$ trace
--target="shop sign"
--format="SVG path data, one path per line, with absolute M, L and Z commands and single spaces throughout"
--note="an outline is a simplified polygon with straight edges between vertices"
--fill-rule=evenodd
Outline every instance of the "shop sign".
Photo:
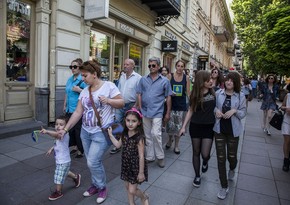
M 84 19 L 87 20 L 101 19 L 108 18 L 109 10 L 109 0 L 85 0 L 85 4 Z
M 207 56 L 209 55 L 202 55 L 198 56 L 199 61 L 203 62 L 207 62 L 209 57 Z
M 119 29 L 123 31 L 132 34 L 130 35 L 134 35 L 134 29 L 131 27 L 125 24 L 121 23 L 120 22 L 120 26 Z
M 164 52 L 177 52 L 177 41 L 162 41 L 161 44 L 161 48 L 162 46 L 161 51 Z
M 172 40 L 177 40 L 177 37 L 173 34 L 170 32 L 166 30 L 165 31 L 165 36 Z
M 187 43 L 183 41 L 182 42 L 182 47 L 189 51 L 190 49 L 190 45 Z
M 9 10 L 25 15 L 30 16 L 31 10 L 30 6 L 21 2 L 17 2 L 16 0 L 7 0 L 8 8 Z

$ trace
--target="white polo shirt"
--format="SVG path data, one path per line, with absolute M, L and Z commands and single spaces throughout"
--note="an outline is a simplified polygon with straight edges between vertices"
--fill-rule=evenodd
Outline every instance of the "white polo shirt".
M 122 74 L 119 80 L 119 82 L 118 87 L 120 91 L 125 103 L 129 103 L 136 102 L 136 89 L 139 82 L 142 77 L 142 76 L 134 71 L 133 71 L 129 77 L 130 78 L 127 78 L 125 73 Z

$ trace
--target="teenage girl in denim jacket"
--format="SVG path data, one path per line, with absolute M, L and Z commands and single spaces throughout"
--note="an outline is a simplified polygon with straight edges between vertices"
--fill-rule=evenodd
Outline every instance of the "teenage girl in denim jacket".
M 277 108 L 276 100 L 278 97 L 278 93 L 279 87 L 275 84 L 276 82 L 276 76 L 272 75 L 268 75 L 265 81 L 266 83 L 261 91 L 261 93 L 260 97 L 263 99 L 262 104 L 260 109 L 263 110 L 264 115 L 263 116 L 263 129 L 266 134 L 267 132 L 267 135 L 271 135 L 270 131 L 269 130 L 270 127 L 269 122 L 271 120 L 273 111 L 275 111 Z
M 213 129 L 215 133 L 215 138 L 216 150 L 218 165 L 219 177 L 222 188 L 218 193 L 217 197 L 220 199 L 225 199 L 229 191 L 228 184 L 228 179 L 233 180 L 235 174 L 234 170 L 237 164 L 237 153 L 239 140 L 239 136 L 242 134 L 243 128 L 241 121 L 241 119 L 245 117 L 246 113 L 246 100 L 244 94 L 240 92 L 241 88 L 240 75 L 236 72 L 230 72 L 227 76 L 225 80 L 225 89 L 218 90 L 216 93 L 216 107 L 214 111 L 216 117 L 216 121 Z M 229 167 L 228 178 L 226 172 L 226 158 L 229 162 Z

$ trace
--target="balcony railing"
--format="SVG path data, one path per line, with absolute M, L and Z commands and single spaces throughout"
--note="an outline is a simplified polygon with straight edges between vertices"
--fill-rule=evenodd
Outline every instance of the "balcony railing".
M 235 56 L 235 48 L 233 47 L 227 47 L 227 54 L 230 56 Z
M 213 26 L 213 30 L 218 41 L 223 42 L 228 42 L 229 38 L 229 36 L 230 36 L 228 31 L 224 28 L 226 27 L 220 26 Z
M 152 10 L 156 12 L 157 14 L 157 18 L 155 21 L 155 25 L 158 26 L 162 26 L 167 23 L 168 23 L 171 18 L 178 18 L 179 14 L 180 16 L 181 9 L 181 5 L 180 0 L 141 0 L 142 3 L 147 5 Z

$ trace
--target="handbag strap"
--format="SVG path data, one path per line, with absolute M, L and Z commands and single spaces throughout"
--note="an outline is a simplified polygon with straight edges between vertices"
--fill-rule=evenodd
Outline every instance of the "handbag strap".
M 102 127 L 101 121 L 100 117 L 99 112 L 98 112 L 93 99 L 91 92 L 91 85 L 89 88 L 89 94 L 90 100 L 92 104 L 93 109 L 95 113 L 97 120 L 98 120 L 97 125 L 100 127 Z

